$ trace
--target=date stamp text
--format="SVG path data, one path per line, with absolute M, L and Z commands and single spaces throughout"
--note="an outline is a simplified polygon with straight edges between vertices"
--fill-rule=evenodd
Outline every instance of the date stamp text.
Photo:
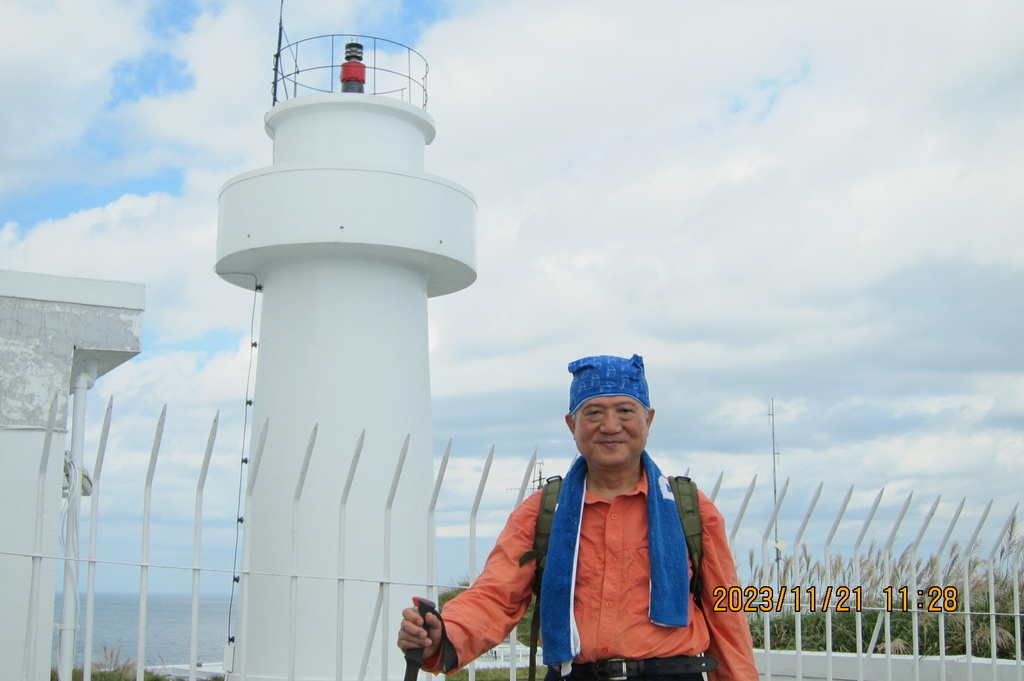
M 717 586 L 712 591 L 712 611 L 719 612 L 767 613 L 788 610 L 818 612 L 862 612 L 872 606 L 890 612 L 908 612 L 914 610 L 926 612 L 955 612 L 959 605 L 959 592 L 955 586 L 930 586 L 914 590 L 907 586 L 883 588 L 877 598 L 868 602 L 862 587 L 834 586 L 821 587 L 809 586 L 765 586 L 731 587 Z

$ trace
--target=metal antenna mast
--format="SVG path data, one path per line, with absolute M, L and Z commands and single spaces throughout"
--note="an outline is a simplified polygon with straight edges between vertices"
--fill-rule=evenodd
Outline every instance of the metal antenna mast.
M 769 412 L 771 428 L 772 442 L 773 502 L 777 505 L 778 502 L 777 495 L 777 465 L 780 455 L 776 442 L 775 423 L 774 398 L 771 398 Z M 778 575 L 781 553 L 778 536 L 778 520 L 777 516 L 774 525 L 774 540 L 776 555 L 776 570 Z M 777 576 L 781 579 L 781 575 Z
M 543 474 L 543 469 L 544 461 L 540 460 L 535 463 L 535 478 L 531 481 L 534 486 L 531 491 L 541 490 L 546 480 Z M 518 491 L 519 487 L 507 487 L 505 491 Z
M 274 75 L 272 87 L 272 105 L 277 104 L 277 86 L 280 75 L 280 56 L 283 39 L 283 10 L 284 0 L 281 0 L 280 6 L 277 48 L 274 55 Z

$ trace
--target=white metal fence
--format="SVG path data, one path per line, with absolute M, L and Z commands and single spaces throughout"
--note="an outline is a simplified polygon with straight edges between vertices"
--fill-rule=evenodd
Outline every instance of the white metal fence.
M 1018 532 L 1017 507 L 996 518 L 990 502 L 970 527 L 961 522 L 965 500 L 947 513 L 936 498 L 914 526 L 909 520 L 914 494 L 909 494 L 893 516 L 878 512 L 885 491 L 879 491 L 866 513 L 851 510 L 852 484 L 832 512 L 820 505 L 824 484 L 818 485 L 807 505 L 790 497 L 788 479 L 773 498 L 769 515 L 749 512 L 758 490 L 756 476 L 744 491 L 722 489 L 722 475 L 708 492 L 726 517 L 743 587 L 718 592 L 706 606 L 748 610 L 758 650 L 758 665 L 764 679 L 1023 679 L 1020 593 L 1024 540 Z M 90 681 L 95 657 L 93 649 L 96 569 L 112 564 L 137 570 L 139 579 L 137 660 L 146 661 L 149 577 L 154 568 L 190 573 L 192 582 L 188 664 L 180 671 L 186 679 L 208 678 L 210 666 L 198 667 L 200 584 L 203 574 L 238 582 L 239 609 L 246 608 L 246 582 L 252 575 L 243 556 L 241 568 L 204 566 L 202 555 L 206 485 L 219 423 L 214 417 L 195 482 L 191 554 L 159 566 L 150 561 L 150 547 L 162 539 L 152 535 L 152 495 L 167 409 L 158 419 L 142 489 L 139 561 L 107 561 L 97 555 L 97 539 L 103 530 L 101 502 L 105 481 L 104 463 L 111 413 L 108 405 L 92 471 L 87 556 L 67 559 L 71 565 L 85 567 L 85 604 L 77 634 L 84 638 L 84 679 Z M 66 560 L 43 544 L 42 524 L 37 522 L 35 550 L 21 553 L 0 545 L 0 554 L 32 563 L 31 583 L 1 583 L 0 589 L 28 590 L 30 597 L 24 679 L 45 678 L 45 670 L 32 670 L 34 648 L 52 644 L 33 635 L 41 618 L 53 617 L 52 603 L 40 602 L 39 576 L 44 562 Z M 394 628 L 388 595 L 393 585 L 384 574 L 379 584 L 378 598 L 367 630 L 343 635 L 366 637 L 362 676 L 374 645 L 380 646 Z M 470 548 L 468 575 L 477 574 L 477 523 L 496 451 L 492 446 L 482 468 L 473 505 L 466 512 Z M 428 533 L 435 534 L 437 508 L 453 448 L 450 443 L 438 463 L 429 509 Z M 44 513 L 49 438 L 53 437 L 52 419 L 39 467 L 36 518 Z M 295 487 L 292 523 L 301 523 L 302 482 L 312 449 L 310 445 L 297 480 L 277 482 Z M 361 443 L 359 439 L 338 501 L 341 512 L 354 481 Z M 303 574 L 277 575 L 291 585 L 293 612 L 266 615 L 290 620 L 290 637 L 295 638 L 294 592 Z M 250 497 L 262 454 L 262 439 L 251 455 L 245 497 Z M 535 451 L 520 482 L 517 504 L 531 488 L 537 456 Z M 345 578 L 337 578 L 339 613 L 344 611 Z M 506 656 L 512 667 L 521 658 L 514 639 Z M 434 542 L 429 542 L 430 574 L 436 574 Z M 396 451 L 396 482 L 405 456 Z M 389 513 L 390 497 L 372 512 Z M 438 584 L 421 585 L 429 597 L 435 595 Z M 914 538 L 906 545 L 896 543 L 901 533 Z M 942 538 L 926 541 L 930 528 Z

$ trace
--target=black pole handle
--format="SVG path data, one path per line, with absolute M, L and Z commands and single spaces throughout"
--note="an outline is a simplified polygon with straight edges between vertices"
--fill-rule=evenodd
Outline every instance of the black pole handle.
M 422 648 L 409 649 L 405 652 L 406 666 L 405 681 L 415 681 L 423 661 L 424 649 Z M 440 617 L 439 613 L 437 612 L 435 603 L 426 598 L 418 597 L 414 597 L 413 600 L 417 608 L 420 615 L 424 621 L 424 631 L 428 630 L 426 623 L 426 615 L 432 612 L 435 616 Z

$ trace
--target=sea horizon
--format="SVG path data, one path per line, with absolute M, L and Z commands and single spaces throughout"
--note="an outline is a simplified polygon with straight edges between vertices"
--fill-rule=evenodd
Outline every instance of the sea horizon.
M 189 664 L 191 640 L 191 613 L 192 593 L 148 593 L 145 659 L 145 666 Z M 94 603 L 92 660 L 94 664 L 105 658 L 111 662 L 138 659 L 139 593 L 110 591 L 95 594 Z M 230 595 L 219 593 L 199 593 L 199 608 L 197 661 L 203 664 L 222 663 L 224 646 L 228 643 L 228 632 L 232 606 Z M 74 667 L 79 668 L 84 664 L 86 600 L 84 593 L 80 599 L 80 614 Z M 51 660 L 52 667 L 57 666 L 57 644 L 59 633 L 55 627 Z M 63 597 L 59 592 L 56 597 L 55 622 L 60 623 Z M 233 607 L 237 612 L 237 595 Z

